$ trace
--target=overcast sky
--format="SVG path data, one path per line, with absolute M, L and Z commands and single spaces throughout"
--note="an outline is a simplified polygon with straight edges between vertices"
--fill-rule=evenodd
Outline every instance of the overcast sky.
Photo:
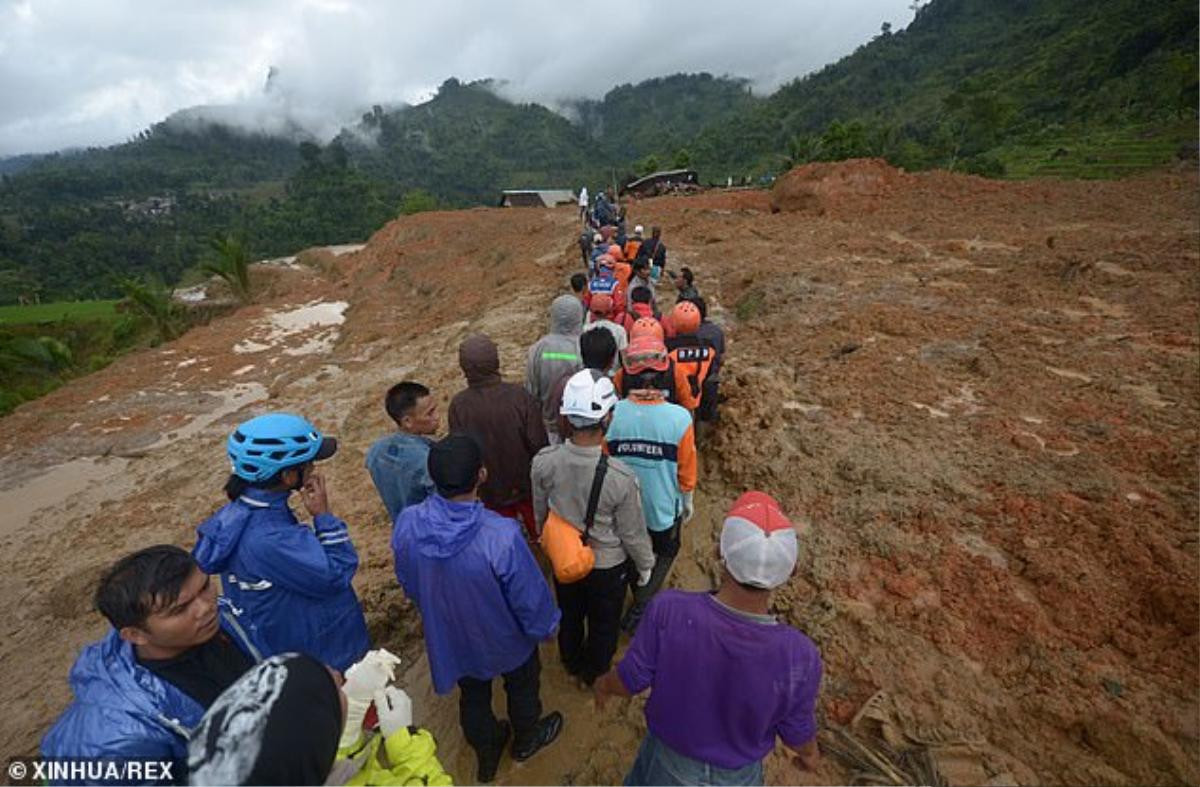
M 357 0 L 0 0 L 0 156 L 119 142 L 178 109 L 201 104 L 238 104 L 247 110 L 248 124 L 268 128 L 285 114 L 322 136 L 329 136 L 369 104 L 424 101 L 450 75 L 465 81 L 486 77 L 508 80 L 512 96 L 547 103 L 570 97 L 600 97 L 614 85 L 675 73 L 704 71 L 748 77 L 763 93 L 849 53 L 878 33 L 884 20 L 899 28 L 910 22 L 909 0 L 602 0 L 598 2 L 495 2 L 491 0 L 443 0 L 418 3 Z M 279 95 L 270 100 L 261 94 L 271 65 L 279 67 Z

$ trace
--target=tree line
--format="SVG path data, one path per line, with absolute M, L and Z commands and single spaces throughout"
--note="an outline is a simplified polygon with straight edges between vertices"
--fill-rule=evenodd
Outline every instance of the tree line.
M 615 87 L 600 101 L 575 101 L 554 112 L 541 105 L 506 101 L 497 83 L 446 81 L 431 101 L 418 106 L 374 107 L 331 142 L 321 146 L 297 129 L 287 138 L 242 132 L 205 122 L 194 112 L 178 113 L 116 147 L 44 157 L 0 178 L 0 304 L 52 299 L 118 297 L 125 278 L 172 284 L 212 261 L 214 237 L 235 236 L 251 258 L 287 255 L 307 246 L 362 241 L 398 213 L 494 203 L 503 188 L 598 187 L 670 167 L 696 167 L 706 183 L 761 182 L 797 164 L 874 155 L 911 170 L 937 167 L 991 176 L 1060 171 L 1063 160 L 1079 163 L 1066 174 L 1113 174 L 1095 162 L 1106 146 L 1125 145 L 1132 166 L 1153 166 L 1181 146 L 1195 148 L 1197 7 L 1193 1 L 1083 0 L 937 0 L 917 7 L 915 20 L 902 31 L 883 25 L 878 36 L 850 55 L 765 97 L 755 96 L 746 81 L 703 74 L 680 75 Z

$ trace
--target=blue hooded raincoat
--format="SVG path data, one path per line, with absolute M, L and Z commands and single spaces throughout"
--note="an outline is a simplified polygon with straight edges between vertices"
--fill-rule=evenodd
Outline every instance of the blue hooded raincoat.
M 238 499 L 226 505 L 198 528 L 199 538 L 192 554 L 203 571 L 221 576 L 223 597 L 227 599 L 246 635 L 264 658 L 284 652 L 302 652 L 343 671 L 359 660 L 370 647 L 364 616 L 351 582 L 359 562 L 345 523 L 328 512 L 315 517 L 312 529 L 299 523 L 286 503 L 290 494 L 250 488 Z
M 137 662 L 132 644 L 122 639 L 114 628 L 103 639 L 84 647 L 71 670 L 69 680 L 75 699 L 44 737 L 40 748 L 43 756 L 57 758 L 136 758 L 162 760 L 187 759 L 187 734 L 202 718 L 205 709 L 190 697 Z
M 435 692 L 448 694 L 462 676 L 487 680 L 523 665 L 539 643 L 556 632 L 561 614 L 516 521 L 487 510 L 478 502 L 462 503 L 449 501 L 435 493 L 418 505 L 404 509 L 396 521 L 392 541 L 397 576 L 406 593 L 420 608 Z

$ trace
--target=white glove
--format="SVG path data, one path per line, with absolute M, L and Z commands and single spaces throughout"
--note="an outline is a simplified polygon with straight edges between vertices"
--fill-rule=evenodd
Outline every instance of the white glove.
M 683 493 L 682 497 L 683 507 L 681 521 L 685 523 L 690 521 L 694 516 L 695 513 L 693 496 L 694 492 L 691 491 Z
M 348 699 L 365 701 L 368 706 L 374 697 L 375 692 L 384 688 L 394 679 L 395 668 L 401 663 L 401 659 L 385 649 L 377 649 L 369 652 L 359 661 L 346 670 L 343 691 Z
M 374 698 L 380 729 L 385 738 L 397 731 L 409 727 L 412 722 L 412 700 L 403 689 L 392 686 L 376 691 Z
M 639 571 L 637 585 L 638 588 L 644 587 L 649 583 L 652 573 L 653 566 L 643 571 Z
M 355 746 L 361 736 L 364 718 L 371 704 L 370 700 L 355 699 L 347 696 L 347 711 L 346 718 L 339 744 L 340 749 L 350 748 Z

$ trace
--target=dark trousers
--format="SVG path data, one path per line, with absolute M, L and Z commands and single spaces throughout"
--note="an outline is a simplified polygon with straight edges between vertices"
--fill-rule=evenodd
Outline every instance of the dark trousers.
M 625 594 L 627 567 L 623 564 L 612 568 L 594 569 L 582 580 L 567 584 L 555 583 L 559 608 L 562 614 L 558 635 L 559 649 L 566 671 L 577 675 L 590 684 L 599 676 L 608 671 L 618 643 L 620 621 Z
M 697 414 L 698 419 L 705 422 L 717 422 L 719 418 L 718 408 L 719 398 L 719 380 L 706 380 L 702 384 L 701 398 Z
M 477 751 L 498 748 L 503 744 L 503 731 L 492 710 L 492 680 L 463 677 L 458 680 L 459 689 L 460 721 L 467 742 Z M 513 729 L 515 745 L 528 740 L 541 716 L 542 708 L 539 694 L 540 678 L 540 661 L 536 647 L 527 661 L 512 671 L 503 674 L 509 718 Z
M 656 559 L 649 583 L 644 588 L 636 588 L 636 572 L 631 572 L 630 583 L 634 590 L 635 603 L 645 604 L 664 584 L 674 560 L 680 549 L 681 524 L 677 521 L 670 529 L 663 531 L 649 531 L 652 544 L 652 549 Z

